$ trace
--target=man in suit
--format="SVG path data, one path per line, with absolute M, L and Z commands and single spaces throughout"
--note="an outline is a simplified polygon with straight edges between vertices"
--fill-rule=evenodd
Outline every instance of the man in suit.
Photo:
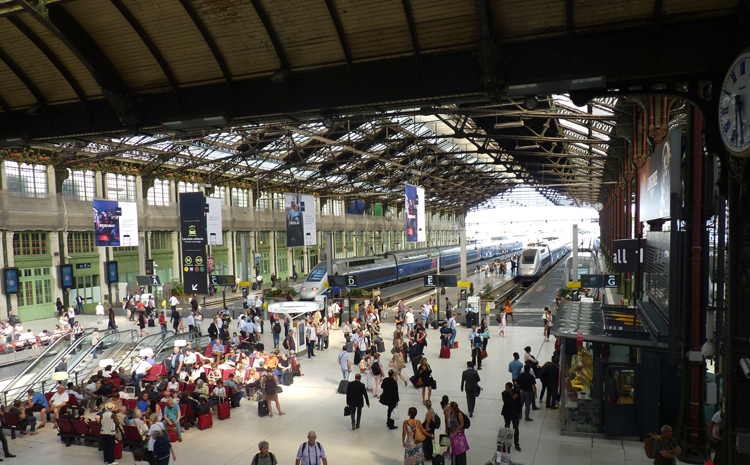
M 351 414 L 352 430 L 359 429 L 363 406 L 366 402 L 368 409 L 370 406 L 367 391 L 365 386 L 361 381 L 361 374 L 357 373 L 355 376 L 355 381 L 348 383 L 346 395 L 347 404 L 351 410 Z M 355 421 L 355 412 L 356 414 L 356 424 Z
M 503 406 L 501 412 L 505 422 L 505 428 L 510 428 L 512 424 L 514 431 L 514 438 L 515 448 L 517 451 L 521 451 L 519 440 L 519 421 L 522 413 L 522 409 L 520 397 L 520 389 L 514 386 L 511 382 L 505 384 L 505 389 L 502 393 Z
M 214 319 L 208 329 L 208 333 L 211 338 L 212 339 L 217 340 L 220 332 L 219 328 L 218 319 L 218 318 L 214 317 Z
M 470 417 L 473 417 L 473 413 L 476 398 L 479 394 L 480 388 L 478 384 L 480 377 L 478 373 L 474 368 L 474 361 L 467 361 L 467 369 L 462 373 L 461 391 L 466 393 L 467 403 Z
M 389 429 L 396 429 L 398 428 L 395 423 L 391 418 L 391 414 L 394 408 L 398 407 L 399 398 L 398 387 L 398 383 L 396 379 L 397 374 L 392 368 L 388 373 L 388 377 L 382 382 L 381 387 L 383 391 L 380 397 L 380 403 L 384 405 L 388 406 L 387 419 L 387 425 Z

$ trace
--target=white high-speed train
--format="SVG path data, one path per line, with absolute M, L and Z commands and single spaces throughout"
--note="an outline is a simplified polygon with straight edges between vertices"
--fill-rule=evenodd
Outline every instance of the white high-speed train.
M 513 279 L 517 282 L 532 282 L 538 280 L 542 274 L 555 264 L 571 250 L 571 242 L 555 238 L 551 238 L 537 243 L 528 244 L 530 245 L 522 251 L 518 265 L 518 275 Z

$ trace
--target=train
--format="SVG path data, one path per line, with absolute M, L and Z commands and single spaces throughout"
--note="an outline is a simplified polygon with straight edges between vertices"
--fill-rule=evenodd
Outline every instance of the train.
M 441 271 L 460 266 L 460 245 L 447 246 L 431 247 L 386 252 L 382 254 L 363 257 L 354 257 L 334 260 L 332 265 L 333 275 L 356 275 L 359 288 L 381 287 L 410 280 L 437 272 L 438 263 Z M 496 258 L 507 259 L 521 251 L 524 242 L 520 240 L 506 239 L 498 239 L 467 244 L 467 265 L 484 260 Z M 324 284 L 328 282 L 327 261 L 320 261 L 310 272 L 303 283 L 299 293 L 300 300 L 313 300 L 328 289 Z
M 551 238 L 538 242 L 532 243 L 527 247 L 522 250 L 518 266 L 518 273 L 514 280 L 516 282 L 529 283 L 537 280 L 549 269 L 553 266 L 569 252 L 572 247 L 571 242 L 556 238 Z

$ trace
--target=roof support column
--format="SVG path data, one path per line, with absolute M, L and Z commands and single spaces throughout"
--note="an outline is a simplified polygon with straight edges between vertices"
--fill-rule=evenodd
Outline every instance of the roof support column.
M 466 234 L 465 215 L 461 218 L 459 234 L 460 250 L 460 265 L 461 281 L 467 281 L 467 243 Z

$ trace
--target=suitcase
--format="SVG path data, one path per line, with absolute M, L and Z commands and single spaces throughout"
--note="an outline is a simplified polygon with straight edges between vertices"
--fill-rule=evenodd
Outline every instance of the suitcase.
M 264 350 L 264 344 L 259 342 L 258 341 L 255 345 L 255 350 L 259 352 L 265 351 Z
M 454 341 L 454 347 L 452 348 L 458 349 L 458 341 Z
M 223 420 L 229 418 L 230 418 L 230 405 L 228 402 L 225 402 L 217 404 L 217 417 L 219 420 Z
M 380 338 L 376 340 L 375 343 L 377 347 L 377 352 L 380 353 L 384 353 L 385 351 L 385 346 L 384 342 L 382 338 Z
M 209 412 L 208 414 L 199 415 L 198 418 L 198 424 L 197 426 L 199 430 L 204 430 L 204 429 L 212 427 L 212 416 Z
M 354 350 L 352 343 L 347 341 L 346 345 L 347 351 L 347 352 L 352 353 Z
M 338 387 L 338 393 L 345 394 L 346 394 L 348 385 L 348 380 L 341 380 Z
M 176 431 L 172 430 L 167 430 L 170 442 L 170 443 L 177 442 L 178 440 L 178 435 Z
M 116 459 L 121 460 L 123 456 L 122 446 L 122 442 L 117 440 L 115 440 L 115 444 L 114 455 L 113 454 L 114 459 Z
M 269 408 L 268 401 L 264 400 L 258 402 L 258 413 L 259 417 L 264 417 L 269 415 Z
M 419 379 L 418 375 L 414 375 L 409 378 L 409 379 L 415 389 L 418 389 L 422 387 L 422 386 L 417 384 L 420 378 Z
M 432 465 L 443 465 L 445 464 L 445 460 L 443 455 L 439 454 L 438 455 L 434 455 L 432 461 Z
M 257 290 L 257 282 L 253 282 L 252 285 L 252 290 Z
M 148 327 L 155 327 L 155 320 L 152 318 L 148 320 Z
M 432 328 L 437 330 L 439 328 L 439 324 L 438 321 L 434 320 L 431 323 Z
M 450 358 L 450 348 L 448 347 L 441 347 L 440 356 L 440 358 Z
M 281 381 L 281 384 L 288 386 L 292 385 L 294 380 L 293 379 L 294 375 L 292 371 L 288 370 L 283 373 Z

